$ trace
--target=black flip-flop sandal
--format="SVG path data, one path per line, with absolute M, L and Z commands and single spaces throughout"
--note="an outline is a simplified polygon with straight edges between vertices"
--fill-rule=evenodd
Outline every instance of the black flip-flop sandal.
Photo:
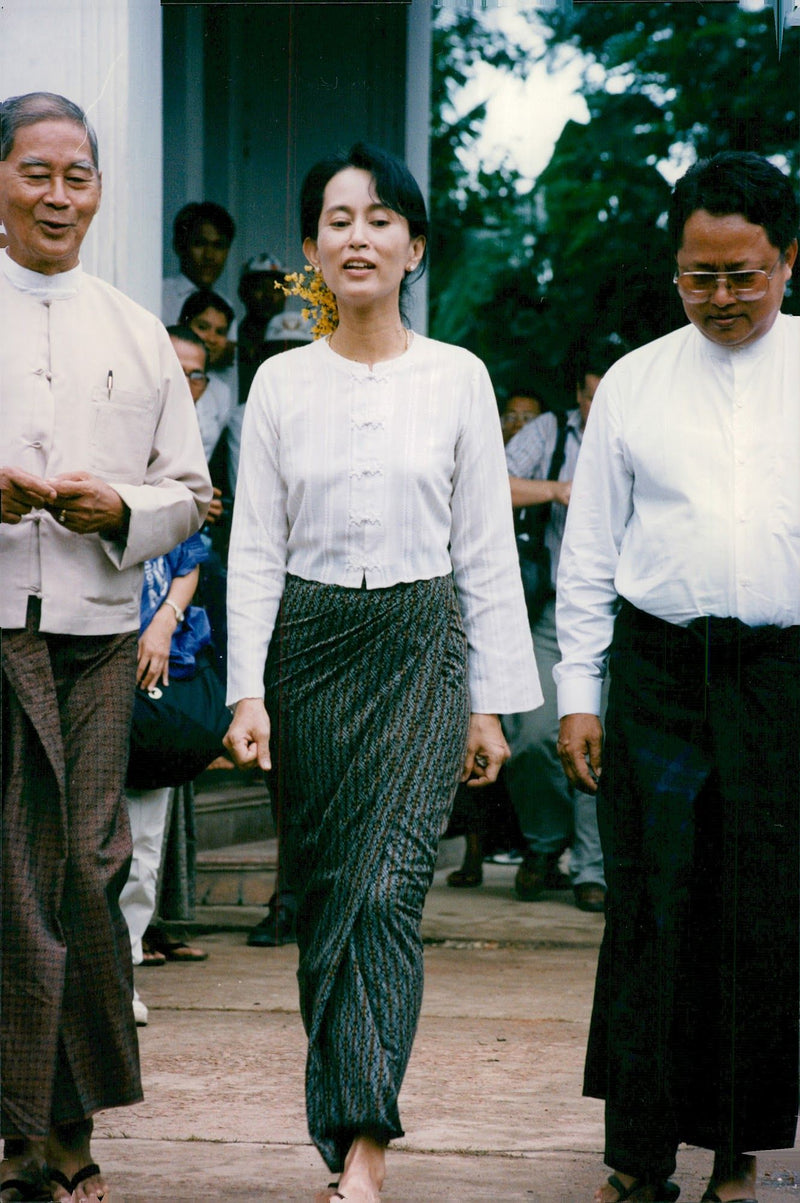
M 654 1203 L 675 1203 L 680 1193 L 680 1188 L 677 1183 L 667 1180 L 652 1185 L 645 1179 L 635 1179 L 630 1187 L 626 1187 L 615 1173 L 608 1177 L 607 1182 L 618 1194 L 617 1203 L 624 1203 L 628 1200 L 632 1199 L 636 1192 L 651 1185 L 654 1193 Z
M 100 1167 L 94 1163 L 90 1163 L 78 1170 L 71 1180 L 62 1172 L 56 1169 L 49 1169 L 49 1175 L 51 1182 L 56 1183 L 69 1192 L 71 1197 L 78 1185 L 90 1178 L 101 1173 Z M 105 1197 L 97 1195 L 98 1198 Z

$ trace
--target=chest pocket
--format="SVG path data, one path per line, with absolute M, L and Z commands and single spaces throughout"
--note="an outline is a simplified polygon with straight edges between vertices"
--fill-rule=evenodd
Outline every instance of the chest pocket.
M 110 401 L 104 388 L 92 390 L 91 430 L 89 446 L 90 470 L 102 478 L 112 482 L 139 484 L 144 480 L 152 447 L 155 427 L 156 397 L 114 388 Z

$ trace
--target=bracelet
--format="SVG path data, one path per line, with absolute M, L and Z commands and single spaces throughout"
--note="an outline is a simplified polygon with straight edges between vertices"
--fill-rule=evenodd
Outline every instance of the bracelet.
M 164 599 L 164 603 L 171 607 L 175 613 L 178 624 L 184 623 L 185 617 L 185 612 L 173 601 L 168 597 Z

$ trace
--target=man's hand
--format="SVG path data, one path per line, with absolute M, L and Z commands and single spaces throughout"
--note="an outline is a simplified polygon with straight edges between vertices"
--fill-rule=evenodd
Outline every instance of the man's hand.
M 562 766 L 570 784 L 584 793 L 596 794 L 602 769 L 601 757 L 603 738 L 602 724 L 596 715 L 579 713 L 564 716 L 561 720 L 557 750 Z
M 119 494 L 103 480 L 83 470 L 60 474 L 47 482 L 56 490 L 56 500 L 47 507 L 59 523 L 72 532 L 82 534 L 97 533 L 108 538 L 115 538 L 124 533 L 126 508 Z
M 251 768 L 257 766 L 267 772 L 271 767 L 271 761 L 269 744 L 271 730 L 270 721 L 263 700 L 259 698 L 247 698 L 237 701 L 233 720 L 224 738 L 223 743 L 231 753 L 237 766 L 241 768 Z
M 209 506 L 206 518 L 206 522 L 210 525 L 215 523 L 222 516 L 223 512 L 222 492 L 220 488 L 213 486 L 213 496 Z
M 470 716 L 467 748 L 461 780 L 471 786 L 483 786 L 495 781 L 502 765 L 510 757 L 510 750 L 504 737 L 499 718 L 493 714 L 472 713 Z
M 553 490 L 552 499 L 555 502 L 567 507 L 569 503 L 571 494 L 572 481 L 552 481 Z
M 0 521 L 11 524 L 17 524 L 23 516 L 33 509 L 39 509 L 54 502 L 56 498 L 56 490 L 51 483 L 15 467 L 0 467 Z

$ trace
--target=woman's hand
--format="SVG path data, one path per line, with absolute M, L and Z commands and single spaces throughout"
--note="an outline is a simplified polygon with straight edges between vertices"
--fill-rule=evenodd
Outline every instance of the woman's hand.
M 271 731 L 270 722 L 263 700 L 259 698 L 244 698 L 236 703 L 233 720 L 222 742 L 232 755 L 237 767 L 244 768 L 258 767 L 265 771 L 271 769 L 271 761 L 269 744 Z
M 138 644 L 137 671 L 137 683 L 143 690 L 150 690 L 160 682 L 169 685 L 169 658 L 172 638 L 176 625 L 176 615 L 170 606 L 162 605 L 140 637 Z
M 493 714 L 472 713 L 470 717 L 466 756 L 461 780 L 471 786 L 483 786 L 496 780 L 501 766 L 510 757 L 510 750 L 504 736 L 498 716 Z

